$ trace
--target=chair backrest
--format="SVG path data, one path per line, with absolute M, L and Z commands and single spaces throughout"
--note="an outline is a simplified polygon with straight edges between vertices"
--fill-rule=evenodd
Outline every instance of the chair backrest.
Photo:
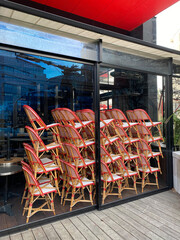
M 87 119 L 86 118 L 85 119 L 82 113 L 83 110 L 78 110 L 77 109 L 76 114 L 79 118 L 82 122 L 83 121 Z
M 34 150 L 30 145 L 26 144 L 24 144 L 24 149 L 25 149 L 28 160 L 31 166 L 31 167 L 35 173 L 36 174 L 37 167 L 40 167 L 46 174 L 47 172 L 44 166 L 39 158 L 36 154 Z
M 60 123 L 62 122 L 60 121 L 59 121 L 56 111 L 56 109 L 52 109 L 54 110 L 51 110 L 51 113 L 53 118 L 55 122 Z
M 123 127 L 120 125 L 116 124 L 115 127 L 116 134 L 117 134 L 122 141 L 122 143 L 125 139 L 129 141 L 130 143 L 130 139 Z
M 102 120 L 106 120 L 107 119 L 106 112 L 104 111 L 100 111 L 100 117 Z
M 137 119 L 137 121 L 142 122 L 146 121 L 147 120 L 151 122 L 152 124 L 152 121 L 150 117 L 146 111 L 142 109 L 134 109 L 134 114 L 136 115 Z
M 95 114 L 93 110 L 89 109 L 83 109 L 81 112 L 81 113 L 83 116 L 83 118 L 89 121 L 95 121 Z
M 34 174 L 34 173 L 33 169 L 30 167 L 31 166 L 22 160 L 21 162 L 22 168 L 25 167 L 31 172 L 32 172 L 33 176 Z M 35 185 L 34 181 L 32 179 L 30 175 L 29 177 L 29 181 L 30 185 Z
M 104 145 L 108 145 L 112 143 L 111 142 L 107 135 L 101 130 L 100 131 L 100 137 L 101 143 L 104 147 Z
M 133 110 L 127 110 L 126 113 L 128 118 L 130 122 L 136 122 L 137 120 L 137 119 L 136 115 L 135 115 Z
M 83 188 L 83 184 L 81 179 L 75 167 L 71 164 L 67 162 L 64 162 L 67 172 L 66 171 L 67 175 L 67 178 L 68 176 L 71 180 L 73 185 L 74 183 L 76 186 L 79 182 Z
M 22 164 L 22 168 L 25 176 L 26 181 L 28 185 L 29 190 L 31 193 L 32 195 L 33 193 L 33 189 L 32 187 L 33 185 L 37 187 L 40 192 L 40 194 L 43 196 L 44 195 L 40 186 L 38 182 L 34 176 L 32 171 L 30 171 L 30 169 L 23 165 Z
M 39 147 L 43 147 L 47 152 L 47 148 L 46 146 L 40 137 L 36 132 L 35 130 L 28 126 L 25 126 L 25 128 L 27 131 L 32 143 L 36 153 L 38 156 L 38 154 Z
M 29 106 L 28 105 L 24 105 L 23 107 L 34 129 L 37 131 L 38 127 L 42 127 L 43 129 L 47 129 L 47 126 L 37 113 Z
M 137 130 L 139 134 L 142 139 L 147 139 L 145 138 L 149 136 L 153 139 L 152 140 L 154 139 L 152 135 L 150 130 L 143 124 L 139 123 L 137 126 Z
M 151 147 L 148 145 L 148 144 L 146 140 L 142 139 L 140 139 L 140 141 L 138 143 L 138 148 L 140 151 L 140 152 L 145 154 L 146 156 L 147 153 L 151 153 L 153 156 L 152 151 Z
M 58 111 L 60 111 L 64 117 L 66 124 L 70 123 L 74 126 L 75 125 L 74 122 L 81 122 L 81 121 L 77 115 L 70 109 L 66 108 L 58 108 Z
M 67 134 L 67 138 L 69 142 L 73 144 L 77 147 L 79 147 L 81 144 L 81 147 L 87 147 L 84 140 L 83 139 L 79 133 L 73 126 L 69 125 L 65 125 L 63 126 L 65 129 Z
M 112 110 L 111 112 L 112 109 L 107 109 L 109 110 L 105 110 L 105 113 L 107 117 L 107 119 L 112 119 L 113 118 L 112 114 Z
M 116 148 L 121 155 L 122 157 L 123 160 L 125 156 L 127 161 L 127 156 L 129 160 L 130 158 L 130 157 L 129 153 L 126 148 L 122 142 L 118 140 L 116 143 L 116 146 L 115 144 L 113 145 L 115 148 L 115 150 Z
M 145 172 L 147 169 L 152 173 L 150 165 L 145 155 L 144 154 L 140 154 L 140 158 L 137 159 L 138 167 L 141 167 Z
M 65 151 L 67 152 L 67 156 L 68 158 L 66 159 L 70 159 L 73 160 L 76 166 L 78 166 L 76 165 L 80 162 L 79 161 L 84 164 L 83 165 L 85 168 L 86 166 L 86 165 L 84 161 L 84 159 L 81 155 L 77 147 L 70 143 L 65 143 L 64 141 L 63 145 L 64 149 L 66 149 Z
M 105 162 L 101 160 L 101 174 L 104 180 L 106 181 L 107 179 L 110 180 L 108 178 L 110 177 L 113 182 L 114 179 L 110 170 L 108 166 Z
M 124 159 L 120 159 L 117 163 L 117 160 L 114 164 L 114 165 L 117 169 L 121 171 L 122 175 L 125 175 L 126 172 L 126 176 L 129 177 L 130 177 L 128 170 L 123 160 Z
M 114 119 L 121 125 L 122 125 L 124 121 L 125 122 L 129 125 L 127 126 L 130 126 L 129 122 L 124 113 L 119 109 L 111 109 L 111 114 L 113 118 Z

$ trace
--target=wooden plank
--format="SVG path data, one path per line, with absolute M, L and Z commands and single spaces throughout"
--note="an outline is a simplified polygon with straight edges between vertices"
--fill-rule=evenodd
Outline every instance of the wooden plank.
M 86 239 L 84 237 L 78 229 L 78 225 L 76 228 L 74 225 L 70 220 L 71 219 L 65 219 L 61 221 L 61 222 L 66 229 L 72 237 L 74 239 L 82 240 Z
M 10 237 L 8 236 L 2 236 L 4 237 L 0 237 L 0 240 L 10 240 Z
M 69 233 L 66 229 L 62 224 L 61 221 L 57 221 L 57 222 L 52 223 L 52 225 L 60 238 L 60 239 L 71 240 L 73 239 Z
M 152 229 L 151 231 L 151 228 L 149 228 L 145 221 L 132 212 L 126 209 L 125 208 L 122 204 L 121 206 L 117 206 L 116 209 L 120 210 L 119 211 L 120 216 L 122 216 L 129 221 L 129 223 L 142 233 L 151 239 L 155 240 L 164 239 L 154 233 Z
M 21 233 L 16 233 L 18 234 L 14 234 L 10 235 L 10 239 L 13 240 L 23 240 Z
M 83 222 L 76 216 L 75 217 L 71 217 L 70 220 L 78 229 L 87 240 L 93 240 L 91 239 L 96 240 L 96 239 L 98 240 L 98 239 Z
M 23 230 L 22 235 L 23 240 L 35 240 L 32 230 L 26 230 L 28 231 L 24 231 Z
M 93 222 L 100 228 L 111 238 L 114 240 L 122 239 L 124 238 L 120 237 L 120 235 L 119 235 L 110 227 L 104 222 L 102 221 L 101 220 L 96 214 L 93 213 L 95 212 L 89 212 L 91 213 L 87 213 L 86 216 L 91 219 L 92 223 Z
M 168 234 L 160 229 L 160 228 L 163 224 L 157 220 L 148 216 L 145 212 L 149 210 L 143 209 L 137 209 L 135 204 L 131 203 L 127 204 L 124 204 L 124 208 L 125 208 L 137 215 L 141 220 L 142 222 L 143 220 L 143 225 L 147 227 L 149 230 L 149 228 L 152 229 L 153 232 L 165 239 L 172 240 L 174 239 L 174 235 L 173 237 Z
M 122 227 L 128 232 L 133 235 L 133 236 L 139 240 L 141 240 L 150 239 L 147 237 L 135 228 L 130 224 L 129 223 L 127 220 L 126 218 L 126 220 L 122 218 L 121 217 L 121 216 L 115 208 L 110 208 L 102 211 L 106 213 L 104 214 L 106 214 L 114 221 Z
M 60 240 L 60 238 L 56 232 L 54 228 L 51 224 L 47 224 L 42 226 L 43 230 L 45 233 L 48 239 L 59 240 Z
M 165 226 L 170 230 L 165 233 L 168 233 L 169 235 L 178 237 L 178 239 L 180 239 L 179 228 L 179 226 L 175 225 L 174 222 L 169 221 L 167 216 L 165 215 L 166 214 L 162 215 L 162 211 L 160 214 L 158 210 L 154 210 L 153 206 L 150 205 L 148 201 L 148 203 L 142 203 L 144 202 L 139 200 L 134 202 L 138 208 L 142 209 L 142 211 L 145 211 L 145 208 L 147 208 L 146 214 L 150 217 L 159 221 L 162 225 L 158 227 L 163 230 L 164 225 Z M 170 234 L 171 230 L 175 231 L 174 232 L 174 235 Z M 148 209 L 147 207 L 148 205 Z
M 159 211 L 157 212 L 164 213 L 167 217 L 165 218 L 169 217 L 173 217 L 172 218 L 176 219 L 176 220 L 179 224 L 180 218 L 180 213 L 177 209 L 173 208 L 174 207 L 169 205 L 171 204 L 166 205 L 161 202 L 158 201 L 153 199 L 153 198 L 150 199 L 152 200 L 148 202 L 150 206 L 151 205 L 153 209 L 154 207 L 154 211 Z M 141 199 L 139 200 L 143 202 L 146 203 L 145 199 Z
M 95 234 L 98 239 L 103 240 L 110 240 L 111 238 L 103 231 L 93 222 L 92 222 L 90 218 L 84 214 L 79 215 L 78 217 L 90 230 L 91 231 Z
M 105 214 L 105 213 L 104 209 L 103 211 L 97 211 L 99 212 L 95 211 L 94 213 L 100 218 L 100 220 L 104 222 L 115 231 L 119 234 L 119 236 L 123 238 L 124 239 L 129 239 L 134 240 L 138 239 L 136 238 L 132 235 L 119 224 L 117 224 L 114 220 L 109 217 L 109 214 Z
M 32 231 L 34 235 L 35 239 L 40 240 L 47 240 L 48 239 L 42 228 L 43 227 L 36 227 L 38 228 L 33 228 Z

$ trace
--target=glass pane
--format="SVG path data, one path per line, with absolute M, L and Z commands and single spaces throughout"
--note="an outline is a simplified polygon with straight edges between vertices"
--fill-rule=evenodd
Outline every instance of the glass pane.
M 97 60 L 97 45 L 94 41 L 94 43 L 85 42 L 62 36 L 48 33 L 11 24 L 2 22 L 0 22 L 0 42 L 11 45 L 16 46 L 33 49 L 40 51 L 43 51 L 53 53 L 61 54 L 65 56 L 74 57 L 82 59 L 93 60 Z
M 103 189 L 102 193 L 103 203 L 115 201 L 122 197 L 122 199 L 146 192 L 155 190 L 166 186 L 166 145 L 164 141 L 166 138 L 163 124 L 164 120 L 165 83 L 163 78 L 160 76 L 122 69 L 101 67 L 100 72 L 100 92 L 101 140 L 101 153 L 102 169 L 101 169 Z M 122 190 L 118 193 L 119 188 Z
M 57 190 L 59 188 L 61 196 L 56 195 L 54 202 L 55 210 L 56 214 L 59 214 L 84 207 L 92 206 L 93 202 L 92 197 L 94 193 L 89 193 L 92 189 L 94 190 L 95 183 L 94 179 L 95 159 L 93 155 L 94 143 L 93 138 L 88 148 L 83 141 L 89 141 L 85 131 L 88 127 L 94 132 L 94 127 L 91 121 L 81 122 L 78 117 L 76 110 L 88 109 L 92 109 L 94 96 L 93 83 L 93 65 L 82 63 L 57 59 L 10 51 L 0 50 L 0 67 L 1 71 L 0 86 L 0 161 L 7 163 L 7 161 L 19 163 L 25 156 L 25 160 L 34 170 L 33 175 L 36 171 L 34 167 L 37 163 L 32 163 L 32 159 L 27 154 L 28 149 L 24 150 L 23 143 L 27 143 L 36 150 L 35 154 L 39 156 L 45 167 L 52 163 L 58 165 L 62 170 L 57 170 L 58 177 L 51 182 Z M 21 199 L 25 185 L 24 173 L 22 172 L 8 177 L 9 183 L 8 188 L 20 196 L 7 199 L 13 206 L 12 210 L 14 214 L 13 221 L 11 216 L 5 216 L 11 227 L 26 223 L 27 211 L 25 212 L 25 216 L 22 216 L 25 199 L 21 205 Z M 40 136 L 45 145 L 49 146 L 45 152 L 45 147 L 37 148 L 37 139 L 31 142 L 30 137 L 25 128 L 27 125 L 34 129 L 36 133 Z M 65 125 L 69 124 L 71 132 L 75 131 L 77 135 L 71 135 L 69 130 L 66 131 L 67 135 L 63 137 L 60 128 L 51 127 L 52 125 L 44 127 L 39 117 L 43 120 L 46 125 L 51 124 L 56 121 L 65 129 Z M 72 118 L 64 115 L 62 119 L 55 118 L 51 111 L 58 108 L 60 112 L 64 108 L 75 117 Z M 40 219 L 53 216 L 53 212 L 38 212 L 30 218 L 30 222 L 36 221 Z M 77 193 L 72 193 L 72 188 L 78 182 L 79 186 L 84 186 L 84 190 L 80 187 Z M 70 207 L 71 199 L 75 195 L 76 202 Z M 62 198 L 63 191 L 68 189 L 68 194 Z M 0 230 L 8 227 L 6 224 L 1 224 Z M 3 189 L 5 179 L 2 179 L 0 186 Z M 68 164 L 70 165 L 72 172 L 66 169 Z M 44 173 L 45 177 L 53 176 L 48 173 Z M 24 109 L 23 105 L 28 105 L 27 112 Z M 71 145 L 71 151 L 66 148 Z M 39 122 L 39 126 L 32 125 Z M 62 174 L 64 163 L 66 166 Z M 33 110 L 39 115 L 33 114 Z M 77 181 L 74 184 L 74 176 Z M 65 205 L 62 204 L 65 198 Z M 34 207 L 39 206 L 35 203 Z M 80 194 L 79 201 L 77 199 Z M 38 177 L 40 172 L 37 172 Z M 62 159 L 62 163 L 59 159 Z

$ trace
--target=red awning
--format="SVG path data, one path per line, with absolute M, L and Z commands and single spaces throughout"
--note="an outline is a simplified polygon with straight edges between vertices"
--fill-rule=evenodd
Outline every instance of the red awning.
M 31 0 L 40 3 L 44 5 L 70 13 L 79 16 L 115 27 L 130 31 L 142 24 L 170 6 L 179 1 L 177 0 L 97 0 L 54 0 Z

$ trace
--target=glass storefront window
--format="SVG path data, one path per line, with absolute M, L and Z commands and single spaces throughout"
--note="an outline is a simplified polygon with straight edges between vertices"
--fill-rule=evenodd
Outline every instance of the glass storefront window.
M 100 67 L 100 111 L 101 121 L 106 120 L 115 119 L 106 129 L 101 128 L 101 161 L 103 162 L 101 171 L 104 176 L 102 183 L 103 185 L 102 196 L 105 200 L 101 203 L 106 203 L 118 200 L 118 198 L 122 197 L 122 199 L 146 192 L 155 190 L 166 186 L 166 178 L 167 174 L 166 169 L 167 154 L 166 149 L 166 138 L 164 128 L 164 121 L 165 83 L 164 78 L 160 76 L 134 71 L 116 68 Z M 162 136 L 159 141 L 151 141 L 149 140 L 151 136 L 147 136 L 142 132 L 141 126 L 145 130 L 141 124 L 144 122 L 136 109 L 141 109 L 147 113 L 153 122 L 161 122 L 160 127 L 149 127 L 147 123 L 149 133 L 154 137 Z M 111 184 L 108 180 L 108 174 L 105 174 L 106 170 L 103 164 L 105 163 L 109 169 L 109 174 L 112 174 L 111 178 L 120 176 L 123 178 Z M 153 174 L 147 174 L 141 170 L 145 167 L 153 167 L 153 170 L 157 170 L 157 176 Z M 121 191 L 121 196 L 117 194 L 119 185 L 118 181 L 122 183 Z M 106 144 L 103 141 L 105 134 L 111 144 Z M 142 189 L 142 182 L 145 177 L 146 184 Z M 150 158 L 150 150 L 153 152 L 154 156 Z M 134 119 L 130 117 L 130 113 L 134 113 Z M 156 177 L 157 177 L 159 184 L 157 187 Z M 135 178 L 134 176 L 134 172 L 138 172 Z M 105 159 L 105 149 L 107 154 Z M 148 118 L 145 122 L 150 121 Z M 139 122 L 139 126 L 135 125 Z M 149 150 L 146 149 L 148 146 Z
M 78 62 L 68 61 L 46 57 L 4 50 L 0 50 L 0 67 L 1 71 L 0 86 L 0 160 L 6 161 L 10 159 L 14 161 L 19 157 L 21 161 L 24 157 L 28 163 L 23 144 L 24 142 L 32 145 L 25 127 L 27 125 L 32 127 L 23 108 L 23 105 L 28 105 L 40 116 L 47 125 L 55 122 L 50 111 L 56 108 L 67 108 L 76 113 L 77 110 L 88 109 L 93 109 L 94 89 L 93 91 L 94 73 L 93 65 Z M 7 221 L 12 223 L 12 227 L 26 223 L 26 214 L 22 217 L 24 202 L 21 206 L 21 199 L 25 184 L 22 172 L 9 178 L 9 189 L 13 189 L 13 192 L 19 193 L 19 197 L 15 197 L 10 200 L 13 204 L 12 211 L 16 220 L 14 225 L 11 221 L 11 216 L 6 215 Z M 70 201 L 66 201 L 65 207 L 61 203 L 61 198 L 57 195 L 55 199 L 55 208 L 56 214 L 61 214 L 70 210 Z M 38 213 L 30 219 L 30 222 L 39 220 L 54 215 L 51 213 L 46 212 L 44 213 Z M 76 210 L 83 207 L 92 206 L 91 202 L 77 202 L 71 209 Z M 52 140 L 51 136 L 47 131 L 41 136 L 45 144 L 49 144 Z M 59 188 L 62 193 L 62 180 L 60 174 L 58 174 Z M 86 198 L 90 197 L 87 189 L 78 193 L 84 193 Z M 8 228 L 7 224 L 1 224 L 0 230 Z M 50 152 L 46 152 L 45 156 L 54 159 L 54 156 L 51 157 Z M 86 170 L 81 167 L 78 171 L 82 170 L 82 174 L 85 174 Z M 78 133 L 83 137 L 84 129 Z M 2 179 L 0 186 L 2 190 L 4 182 Z M 69 193 L 68 198 L 72 195 L 71 188 Z M 87 174 L 87 181 L 92 177 Z M 79 147 L 81 154 L 85 154 Z M 94 194 L 94 181 L 93 183 L 93 196 Z M 68 161 L 73 160 L 69 156 Z M 62 139 L 65 143 L 67 139 Z M 93 164 L 95 169 L 95 159 Z M 93 161 L 90 158 L 89 162 Z

